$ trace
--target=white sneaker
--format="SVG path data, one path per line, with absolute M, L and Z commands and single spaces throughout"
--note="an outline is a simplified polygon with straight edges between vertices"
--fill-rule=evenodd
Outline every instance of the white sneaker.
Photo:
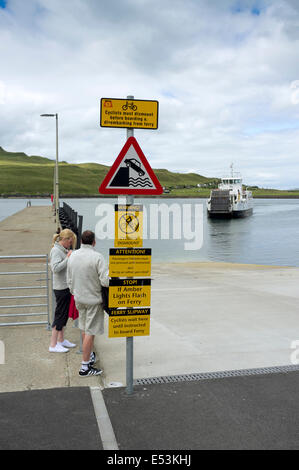
M 59 342 L 57 343 L 63 347 L 68 348 L 72 348 L 76 347 L 76 344 L 72 343 L 65 339 L 62 343 Z
M 49 348 L 49 352 L 53 352 L 64 353 L 69 351 L 68 349 L 63 347 L 61 344 L 56 344 L 55 348 L 50 346 Z

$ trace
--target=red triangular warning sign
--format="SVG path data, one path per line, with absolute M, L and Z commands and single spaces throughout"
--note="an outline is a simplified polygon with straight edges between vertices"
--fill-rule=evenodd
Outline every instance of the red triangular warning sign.
M 134 137 L 129 137 L 117 158 L 99 188 L 99 192 L 102 194 L 108 194 L 137 195 L 141 194 L 146 195 L 157 195 L 162 194 L 163 189 L 143 153 L 137 141 Z

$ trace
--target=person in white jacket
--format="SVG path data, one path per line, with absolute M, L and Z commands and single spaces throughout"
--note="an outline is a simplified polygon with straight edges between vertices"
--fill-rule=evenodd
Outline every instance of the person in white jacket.
M 67 280 L 70 291 L 74 298 L 77 309 L 79 313 L 79 327 L 82 331 L 83 349 L 83 358 L 81 368 L 78 374 L 82 377 L 101 374 L 103 370 L 94 368 L 93 365 L 96 359 L 93 351 L 94 339 L 95 335 L 103 334 L 104 330 L 104 315 L 102 293 L 102 286 L 107 287 L 109 286 L 108 268 L 103 256 L 95 250 L 95 235 L 91 230 L 87 230 L 82 233 L 81 240 L 81 248 L 73 252 L 67 264 Z

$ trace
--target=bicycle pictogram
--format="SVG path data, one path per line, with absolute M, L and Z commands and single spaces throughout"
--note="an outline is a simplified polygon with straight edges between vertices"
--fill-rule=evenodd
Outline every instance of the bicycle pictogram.
M 138 232 L 139 226 L 139 221 L 135 214 L 130 213 L 132 214 L 127 213 L 127 214 L 120 217 L 119 222 L 119 227 L 122 232 L 126 234 L 131 234 L 135 232 Z
M 125 111 L 129 109 L 135 111 L 137 110 L 137 106 L 132 102 L 129 103 L 127 100 L 126 105 L 125 103 L 122 107 L 122 109 Z

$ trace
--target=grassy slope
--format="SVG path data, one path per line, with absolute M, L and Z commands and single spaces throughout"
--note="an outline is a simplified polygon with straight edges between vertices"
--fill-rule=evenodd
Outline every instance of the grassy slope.
M 47 195 L 53 193 L 53 181 L 55 161 L 39 156 L 28 156 L 24 153 L 17 153 L 7 152 L 0 147 L 0 195 Z M 99 195 L 98 188 L 110 167 L 95 163 L 73 164 L 63 162 L 59 164 L 59 183 L 61 195 L 95 196 Z M 155 173 L 162 186 L 171 187 L 172 191 L 165 196 L 172 197 L 208 197 L 210 192 L 209 188 L 197 188 L 196 185 L 201 183 L 216 182 L 217 178 L 207 178 L 194 173 L 184 174 L 171 172 L 165 169 L 154 169 Z M 258 189 L 253 191 L 254 197 L 299 197 L 299 191 L 284 191 L 276 190 Z
M 53 181 L 55 162 L 46 158 L 35 156 L 30 157 L 23 153 L 12 153 L 4 151 L 0 146 L 0 195 L 27 194 L 35 195 L 48 194 L 53 193 Z M 59 164 L 59 182 L 61 194 L 92 195 L 98 195 L 98 188 L 110 167 L 103 165 L 94 163 L 74 164 L 69 164 L 64 162 Z M 169 172 L 167 169 L 155 170 L 155 173 L 163 186 L 179 185 L 194 185 L 204 182 L 209 182 L 211 179 L 195 174 L 182 174 Z

